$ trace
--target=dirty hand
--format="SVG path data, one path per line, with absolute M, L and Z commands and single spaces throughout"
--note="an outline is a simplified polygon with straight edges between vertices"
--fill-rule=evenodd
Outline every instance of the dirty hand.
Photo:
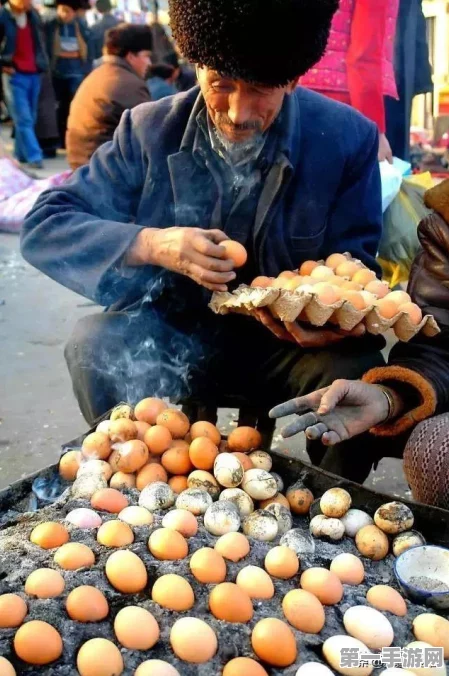
M 187 276 L 199 284 L 212 291 L 227 291 L 227 283 L 235 279 L 232 260 L 226 257 L 225 249 L 219 246 L 221 242 L 229 238 L 219 230 L 204 230 L 199 228 L 183 227 L 172 227 L 167 229 L 145 228 L 140 232 L 126 257 L 126 264 L 132 266 L 149 265 L 156 265 Z
M 298 418 L 281 430 L 282 437 L 287 438 L 304 431 L 308 439 L 313 440 L 321 439 L 322 443 L 329 446 L 334 445 L 364 432 L 386 420 L 389 412 L 389 405 L 386 395 L 378 386 L 365 383 L 361 381 L 336 380 L 332 385 L 314 392 L 279 405 L 272 409 L 269 414 L 271 418 L 278 418 L 297 413 Z
M 379 136 L 379 147 L 378 158 L 379 162 L 386 160 L 391 164 L 393 163 L 393 153 L 387 138 L 385 134 L 381 133 Z
M 296 343 L 304 348 L 316 348 L 325 347 L 338 342 L 349 337 L 359 337 L 365 334 L 365 328 L 363 324 L 359 324 L 351 331 L 346 331 L 337 328 L 333 329 L 326 329 L 309 325 L 305 325 L 297 322 L 281 322 L 275 319 L 267 309 L 263 308 L 259 308 L 253 311 L 253 315 L 276 336 L 280 339 Z

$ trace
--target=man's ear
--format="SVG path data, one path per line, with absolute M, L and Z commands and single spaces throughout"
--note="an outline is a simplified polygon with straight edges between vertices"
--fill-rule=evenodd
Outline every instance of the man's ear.
M 293 80 L 289 83 L 287 87 L 287 91 L 289 94 L 293 93 L 293 92 L 296 88 L 298 86 L 300 77 L 299 76 Z

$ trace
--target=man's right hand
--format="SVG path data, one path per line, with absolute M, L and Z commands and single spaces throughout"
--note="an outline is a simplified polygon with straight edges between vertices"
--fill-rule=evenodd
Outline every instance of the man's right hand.
M 9 75 L 14 75 L 15 73 L 16 72 L 14 67 L 10 66 L 4 66 L 1 68 L 1 72 L 4 74 Z
M 199 228 L 181 227 L 172 227 L 164 229 L 145 228 L 140 232 L 126 257 L 126 264 L 130 266 L 155 265 L 189 277 L 194 281 L 212 291 L 226 291 L 228 283 L 234 280 L 236 276 L 233 270 L 233 261 L 226 257 L 226 250 L 219 245 L 228 238 L 221 230 L 204 230 Z

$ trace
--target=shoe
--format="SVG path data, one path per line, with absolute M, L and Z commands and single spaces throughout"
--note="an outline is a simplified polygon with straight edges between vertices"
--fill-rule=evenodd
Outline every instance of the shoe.
M 28 168 L 33 169 L 43 169 L 44 167 L 43 162 L 41 161 L 36 161 L 34 162 L 28 162 L 27 164 Z

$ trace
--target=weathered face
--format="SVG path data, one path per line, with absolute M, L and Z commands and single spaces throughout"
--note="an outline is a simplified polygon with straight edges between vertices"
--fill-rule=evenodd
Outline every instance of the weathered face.
M 143 50 L 137 53 L 133 53 L 131 52 L 127 54 L 126 59 L 131 66 L 135 71 L 141 78 L 145 78 L 148 72 L 148 70 L 151 64 L 151 52 L 147 50 Z
M 76 16 L 76 12 L 71 7 L 64 5 L 57 5 L 57 15 L 60 20 L 64 23 L 69 23 L 74 20 Z
M 215 71 L 205 68 L 197 68 L 198 80 L 210 118 L 217 129 L 230 143 L 240 143 L 248 141 L 251 137 L 265 132 L 277 117 L 280 111 L 286 94 L 292 92 L 296 85 L 296 81 L 285 87 L 274 88 L 252 85 L 240 80 L 234 80 L 222 76 Z

